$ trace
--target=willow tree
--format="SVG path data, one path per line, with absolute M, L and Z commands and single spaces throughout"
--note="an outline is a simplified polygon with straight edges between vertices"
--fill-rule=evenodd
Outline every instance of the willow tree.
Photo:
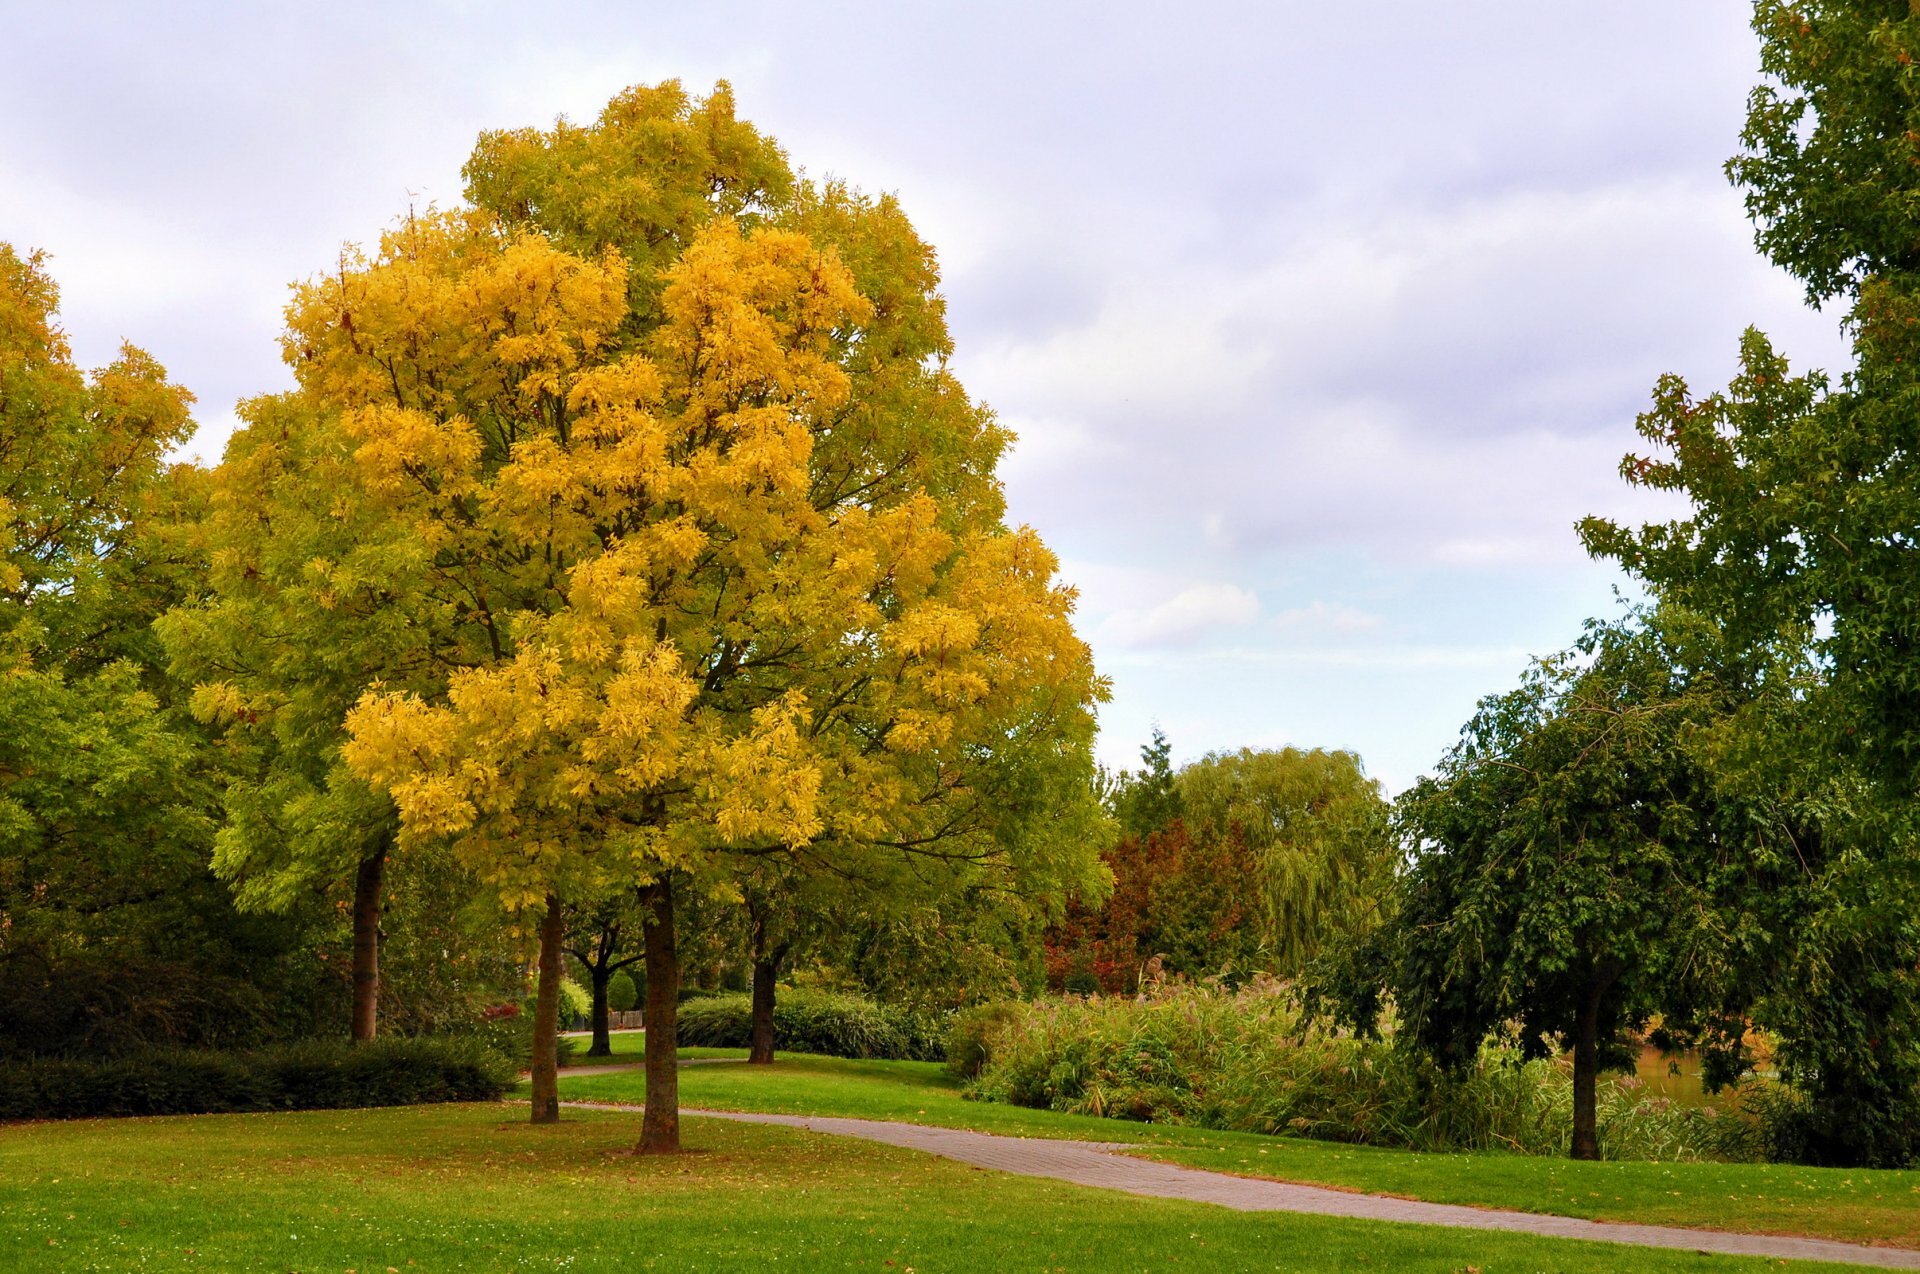
M 639 144 L 663 120 L 710 125 L 715 98 L 695 109 L 671 86 L 622 95 L 595 128 L 519 137 L 512 149 L 547 187 L 517 199 L 507 178 L 473 176 L 475 192 L 503 205 L 413 218 L 295 295 L 286 343 L 306 398 L 321 407 L 349 461 L 340 496 L 402 554 L 411 606 L 436 606 L 461 636 L 444 688 L 396 686 L 365 696 L 349 717 L 348 765 L 396 803 L 401 842 L 444 841 L 508 909 L 533 914 L 638 884 L 647 889 L 648 1095 L 644 1150 L 678 1147 L 673 1061 L 673 882 L 726 893 L 741 859 L 839 847 L 1001 867 L 1040 888 L 1095 883 L 1099 868 L 1081 844 L 1043 833 L 1046 798 L 1087 788 L 1092 702 L 1101 692 L 1050 554 L 1032 531 L 1007 529 L 993 468 L 1007 437 L 950 375 L 931 256 L 891 202 L 767 181 L 745 202 L 701 164 L 676 168 Z M 696 177 L 708 187 L 707 218 L 648 227 L 661 186 Z M 570 229 L 557 210 L 575 204 L 630 213 Z M 475 159 L 509 169 L 491 138 Z
M 1387 823 L 1388 806 L 1357 756 L 1351 752 L 1290 748 L 1214 753 L 1179 770 L 1176 782 L 1183 817 L 1199 840 L 1237 838 L 1253 866 L 1253 908 L 1259 960 L 1272 971 L 1294 975 L 1325 948 L 1354 940 L 1382 921 L 1400 857 Z

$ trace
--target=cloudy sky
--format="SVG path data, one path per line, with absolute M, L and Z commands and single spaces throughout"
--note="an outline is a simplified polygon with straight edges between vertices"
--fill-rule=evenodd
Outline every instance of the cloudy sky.
M 741 108 L 810 172 L 894 192 L 941 253 L 962 378 L 1021 435 L 1005 474 L 1014 516 L 1041 529 L 1082 591 L 1082 626 L 1115 690 L 1103 715 L 1102 756 L 1126 764 L 1157 721 L 1183 760 L 1241 744 L 1351 747 L 1394 790 L 1433 764 L 1481 695 L 1508 687 L 1531 655 L 1565 646 L 1586 616 L 1613 613 L 1617 573 L 1584 559 L 1570 527 L 1584 512 L 1659 513 L 1614 476 L 1655 377 L 1676 370 L 1703 387 L 1726 379 L 1741 328 L 1758 323 L 1800 361 L 1837 368 L 1845 352 L 1831 319 L 1803 310 L 1796 287 L 1754 255 L 1738 194 L 1723 179 L 1758 62 L 1743 0 L 1624 0 L 1580 7 L 1521 0 L 1188 3 L 657 3 L 39 5 L 8 14 L 10 64 L 0 90 L 0 240 L 50 251 L 76 352 L 100 363 L 123 337 L 149 348 L 200 398 L 198 456 L 217 458 L 236 398 L 290 384 L 274 345 L 287 283 L 327 266 L 343 241 L 368 239 L 411 201 L 457 202 L 459 166 L 480 129 L 589 118 L 622 85 L 678 77 L 695 89 L 731 80 Z

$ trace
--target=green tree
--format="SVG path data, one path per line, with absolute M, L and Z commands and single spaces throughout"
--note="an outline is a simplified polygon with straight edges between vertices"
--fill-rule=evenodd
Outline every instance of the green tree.
M 245 909 L 271 913 L 300 907 L 312 895 L 347 888 L 352 910 L 350 1037 L 365 1042 L 377 1034 L 380 933 L 397 822 L 391 801 L 351 774 L 340 759 L 345 713 L 375 683 L 433 691 L 462 658 L 451 617 L 439 607 L 413 604 L 417 553 L 359 506 L 341 499 L 351 458 L 328 412 L 308 396 L 284 393 L 242 403 L 241 421 L 211 479 L 211 493 L 198 533 L 212 565 L 204 595 L 165 614 L 158 626 L 174 677 L 194 686 L 194 709 L 218 730 L 230 762 L 213 865 Z
M 1795 5 L 1765 0 L 1754 8 L 1767 80 L 1751 97 L 1742 153 L 1728 167 L 1745 192 L 1763 252 L 1806 285 L 1811 302 L 1844 301 L 1856 364 L 1835 382 L 1821 373 L 1796 376 L 1758 331 L 1742 338 L 1740 373 L 1725 391 L 1697 398 L 1680 377 L 1664 377 L 1638 427 L 1655 453 L 1622 462 L 1629 482 L 1686 495 L 1690 516 L 1633 529 L 1590 518 L 1581 528 L 1590 551 L 1617 559 L 1667 604 L 1707 616 L 1724 636 L 1722 659 L 1759 685 L 1777 668 L 1809 668 L 1803 693 L 1746 718 L 1752 735 L 1728 754 L 1773 789 L 1753 791 L 1754 808 L 1769 824 L 1796 834 L 1802 871 L 1792 890 L 1750 899 L 1777 927 L 1761 951 L 1756 1017 L 1779 1037 L 1781 1071 L 1812 1098 L 1806 1153 L 1839 1161 L 1901 1162 L 1920 1154 L 1920 832 L 1913 795 L 1920 778 L 1920 440 L 1920 171 L 1913 163 L 1920 131 L 1920 14 L 1892 0 L 1831 0 Z
M 0 1048 L 100 1050 L 145 1039 L 203 1043 L 252 1028 L 268 1034 L 285 1025 L 249 974 L 253 958 L 269 964 L 299 940 L 291 927 L 239 923 L 205 862 L 217 810 L 218 755 L 177 702 L 149 627 L 156 615 L 198 586 L 204 565 L 186 532 L 205 493 L 201 474 L 166 459 L 191 433 L 190 397 L 149 354 L 125 344 L 112 364 L 88 374 L 76 366 L 56 319 L 58 291 L 43 258 L 0 245 L 0 721 L 0 935 Z
M 1324 949 L 1353 941 L 1379 923 L 1399 859 L 1386 825 L 1388 808 L 1376 781 L 1367 777 L 1359 757 L 1351 752 L 1292 748 L 1213 753 L 1179 771 L 1177 785 L 1179 804 L 1195 838 L 1202 842 L 1239 842 L 1257 892 L 1249 919 L 1261 967 L 1280 974 L 1297 974 Z
M 1455 1069 L 1472 1065 L 1485 1041 L 1511 1032 L 1523 1054 L 1539 1058 L 1570 1042 L 1574 1068 L 1573 1157 L 1597 1158 L 1596 1077 L 1602 1067 L 1631 1065 L 1623 1035 L 1672 1003 L 1693 1005 L 1680 984 L 1697 975 L 1696 958 L 1718 950 L 1695 930 L 1701 916 L 1713 916 L 1711 866 L 1718 853 L 1709 776 L 1688 748 L 1695 730 L 1711 717 L 1711 695 L 1687 682 L 1656 633 L 1596 626 L 1573 652 L 1539 663 L 1516 690 L 1485 700 L 1437 771 L 1402 796 L 1395 815 L 1412 857 L 1396 915 L 1362 943 L 1335 984 L 1344 1015 L 1363 1030 L 1377 1029 L 1386 996 L 1399 1016 L 1399 1039 Z
M 586 972 L 590 997 L 589 1015 L 592 1038 L 587 1057 L 604 1057 L 612 1055 L 608 1012 L 631 1010 L 634 1002 L 634 984 L 625 969 L 645 959 L 637 938 L 641 928 L 637 892 L 619 892 L 576 910 L 565 937 L 565 949 Z M 616 1003 L 614 993 L 622 976 L 626 976 L 624 1003 Z
M 1141 839 L 1167 826 L 1182 814 L 1181 797 L 1171 763 L 1171 746 L 1164 732 L 1156 725 L 1152 730 L 1150 741 L 1141 748 L 1141 768 L 1137 771 L 1122 770 L 1110 778 L 1105 798 L 1110 811 L 1124 833 Z

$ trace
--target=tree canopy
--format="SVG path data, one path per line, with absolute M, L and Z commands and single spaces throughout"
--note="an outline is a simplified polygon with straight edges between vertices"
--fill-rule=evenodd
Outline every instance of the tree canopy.
M 1667 605 L 1703 616 L 1722 637 L 1716 657 L 1757 688 L 1778 683 L 1781 669 L 1809 669 L 1801 689 L 1746 717 L 1750 740 L 1732 753 L 1748 771 L 1754 815 L 1797 844 L 1802 871 L 1784 913 L 1780 895 L 1757 900 L 1779 919 L 1758 1015 L 1782 1037 L 1781 1067 L 1813 1100 L 1808 1153 L 1847 1161 L 1902 1162 L 1920 1152 L 1920 841 L 1913 800 L 1920 767 L 1920 477 L 1916 468 L 1920 354 L 1920 213 L 1913 199 L 1920 88 L 1912 66 L 1920 22 L 1907 4 L 1851 0 L 1792 5 L 1762 0 L 1754 18 L 1769 79 L 1752 96 L 1742 152 L 1728 170 L 1746 192 L 1761 249 L 1804 284 L 1813 302 L 1844 301 L 1856 364 L 1839 377 L 1795 373 L 1758 331 L 1743 336 L 1739 374 L 1725 391 L 1696 397 L 1679 377 L 1664 377 L 1638 429 L 1654 451 L 1622 462 L 1629 482 L 1688 496 L 1689 516 L 1636 528 L 1590 518 L 1581 529 L 1591 551 L 1620 561 Z
M 1395 818 L 1411 857 L 1396 915 L 1357 949 L 1338 985 L 1346 1016 L 1365 1030 L 1377 1029 L 1388 996 L 1403 1039 L 1455 1068 L 1470 1066 L 1487 1040 L 1510 1036 L 1525 1057 L 1549 1056 L 1567 1041 L 1574 1051 L 1574 1157 L 1598 1157 L 1594 1077 L 1603 1066 L 1632 1064 L 1623 1031 L 1644 1028 L 1652 1015 L 1694 1002 L 1684 988 L 1720 958 L 1712 904 L 1715 863 L 1728 852 L 1717 835 L 1711 779 L 1693 749 L 1716 709 L 1711 685 L 1690 685 L 1655 630 L 1596 626 L 1576 649 L 1537 664 L 1517 689 L 1485 700 L 1439 768 L 1402 796 Z
M 259 408 L 232 461 L 259 455 L 297 484 L 307 540 L 293 536 L 276 602 L 301 609 L 306 658 L 332 669 L 327 694 L 361 693 L 339 756 L 397 809 L 400 847 L 442 843 L 508 911 L 535 913 L 676 874 L 698 889 L 730 890 L 733 861 L 771 853 L 832 861 L 880 852 L 972 864 L 1035 892 L 1098 885 L 1098 863 L 1072 832 L 1098 822 L 1089 797 L 1091 705 L 1105 691 L 1070 623 L 1073 596 L 1035 533 L 1006 527 L 994 468 L 1007 436 L 952 377 L 931 254 L 891 201 L 791 181 L 772 145 L 733 119 L 725 90 L 698 104 L 672 85 L 622 94 L 592 127 L 486 136 L 468 169 L 474 206 L 409 215 L 378 243 L 296 290 L 284 344 L 301 389 Z M 212 683 L 202 697 L 233 716 L 253 711 L 242 685 Z M 301 782 L 344 793 L 348 786 L 311 764 Z

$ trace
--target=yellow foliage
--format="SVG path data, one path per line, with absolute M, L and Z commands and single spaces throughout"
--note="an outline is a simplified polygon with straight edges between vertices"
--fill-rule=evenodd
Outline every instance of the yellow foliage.
M 441 685 L 369 690 L 347 716 L 346 764 L 394 799 L 405 840 L 446 839 L 511 909 L 704 860 L 717 850 L 988 837 L 992 816 L 972 783 L 997 744 L 1034 722 L 1077 739 L 1103 687 L 1071 625 L 1072 593 L 1052 583 L 1055 561 L 1032 531 L 1003 528 L 993 465 L 1007 437 L 949 376 L 930 255 L 892 204 L 807 188 L 783 224 L 742 211 L 687 228 L 676 256 L 606 232 L 592 255 L 472 209 L 417 216 L 296 291 L 284 344 L 302 386 L 338 442 L 309 444 L 337 459 L 342 521 L 380 526 L 381 560 L 313 562 L 316 598 L 393 594 L 449 633 L 432 650 L 452 667 Z M 644 199 L 617 171 L 582 164 L 537 175 L 569 184 L 582 225 L 608 226 L 601 204 Z M 546 154 L 597 155 L 598 135 L 560 129 L 552 138 L 499 134 L 482 144 L 489 163 L 517 173 Z M 836 245 L 844 243 L 883 304 L 869 298 Z M 666 99 L 634 98 L 620 110 L 679 109 Z

